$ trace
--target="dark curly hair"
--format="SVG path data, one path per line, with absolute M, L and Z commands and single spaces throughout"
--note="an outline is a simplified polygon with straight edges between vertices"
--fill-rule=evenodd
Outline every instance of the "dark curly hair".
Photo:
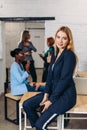
M 15 57 L 15 55 L 19 54 L 21 50 L 22 51 L 23 50 L 19 48 L 15 48 L 14 50 L 10 51 L 10 55 L 13 57 Z

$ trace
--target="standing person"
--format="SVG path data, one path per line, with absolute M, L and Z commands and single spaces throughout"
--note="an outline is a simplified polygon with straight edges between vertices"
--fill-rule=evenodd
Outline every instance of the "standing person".
M 10 77 L 11 87 L 11 91 L 12 95 L 22 95 L 26 92 L 31 91 L 37 91 L 37 88 L 35 88 L 35 82 L 33 82 L 29 83 L 28 77 L 29 75 L 28 73 L 30 65 L 28 62 L 25 66 L 25 71 L 22 64 L 22 62 L 24 59 L 24 51 L 23 53 L 22 49 L 18 48 L 15 49 L 10 52 L 10 55 L 15 58 L 15 61 L 12 63 L 10 71 Z M 43 91 L 42 88 L 41 90 L 39 86 L 38 91 Z
M 30 36 L 29 31 L 25 30 L 23 32 L 21 41 L 18 46 L 21 50 L 22 49 L 25 55 L 25 59 L 24 60 L 28 62 L 30 61 L 30 69 L 29 69 L 32 79 L 33 82 L 36 82 L 37 80 L 37 76 L 34 63 L 34 60 L 32 56 L 32 51 L 36 52 L 37 50 L 34 46 L 30 40 Z
M 50 63 L 47 59 L 48 57 L 50 59 L 52 54 L 54 51 L 54 47 L 53 46 L 54 42 L 54 38 L 52 37 L 48 37 L 47 40 L 47 46 L 50 48 L 43 54 L 45 55 L 39 54 L 40 56 L 44 61 L 44 65 L 42 77 L 42 82 L 46 82 L 48 72 L 48 68 Z
M 63 114 L 70 109 L 76 104 L 76 90 L 75 85 L 73 79 L 73 74 L 75 69 L 76 63 L 76 56 L 74 52 L 74 48 L 73 39 L 71 31 L 68 27 L 62 26 L 57 31 L 55 35 L 55 44 L 58 50 L 58 52 L 55 57 L 55 54 L 52 55 L 51 62 L 49 68 L 49 70 L 46 82 L 46 86 L 44 92 L 45 93 L 41 93 L 27 100 L 23 103 L 23 107 L 25 111 L 26 112 L 32 127 L 35 127 L 36 129 L 37 130 L 47 130 L 47 126 L 58 116 L 61 114 Z M 39 117 L 37 114 L 36 109 L 39 107 L 43 107 L 41 116 Z

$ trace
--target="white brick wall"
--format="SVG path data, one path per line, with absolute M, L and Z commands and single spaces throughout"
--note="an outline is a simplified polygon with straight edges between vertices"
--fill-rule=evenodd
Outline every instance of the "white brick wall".
M 5 70 L 6 66 L 5 61 L 5 49 L 4 38 L 4 22 L 2 23 L 1 21 L 0 24 L 0 46 L 2 50 L 0 56 L 1 54 L 0 61 L 0 76 L 1 74 L 0 79 L 0 95 L 3 91 L 4 87 L 4 82 L 6 77 L 5 76 Z
M 0 59 L 2 59 L 2 53 L 3 49 L 2 51 L 2 43 L 3 45 L 2 41 L 3 43 L 2 38 L 2 25 L 0 21 Z
M 79 70 L 82 71 L 87 71 L 87 54 L 86 50 L 87 46 L 87 5 L 87 0 L 0 0 L 0 17 L 55 17 L 55 21 L 46 21 L 45 24 L 45 37 L 50 36 L 54 36 L 56 31 L 60 25 L 66 25 L 70 27 L 73 33 L 75 44 L 76 52 L 79 58 Z M 0 60 L 0 73 L 2 68 L 1 66 L 4 62 Z M 2 84 L 2 82 L 0 79 L 0 83 Z M 6 50 L 4 49 L 3 49 L 4 51 Z M 2 76 L 4 76 L 3 74 Z
M 87 1 L 85 0 L 0 0 L 0 16 L 3 17 L 36 17 L 34 16 L 38 17 L 51 16 L 55 16 L 59 21 L 63 20 L 62 18 L 65 17 L 64 20 L 65 20 L 65 19 L 72 22 L 76 22 L 77 20 L 77 18 L 79 18 L 78 20 L 80 20 L 84 22 L 86 22 L 83 20 L 86 20 L 87 22 L 87 17 L 86 19 L 87 13 L 87 9 L 86 4 L 87 6 Z M 77 21 L 79 22 L 81 21 Z

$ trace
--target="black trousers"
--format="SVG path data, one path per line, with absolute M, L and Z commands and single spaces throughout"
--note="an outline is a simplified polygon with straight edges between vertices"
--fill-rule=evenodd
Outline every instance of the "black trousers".
M 33 82 L 37 82 L 37 76 L 34 64 L 34 61 L 30 61 L 30 69 L 29 69 L 32 79 Z

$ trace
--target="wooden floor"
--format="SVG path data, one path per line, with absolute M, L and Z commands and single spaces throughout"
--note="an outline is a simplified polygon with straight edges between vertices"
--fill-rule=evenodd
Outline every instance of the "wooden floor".
M 3 94 L 0 98 L 0 130 L 19 130 L 19 129 L 18 125 L 16 125 L 4 119 L 4 96 Z M 73 129 L 78 130 L 80 127 L 80 130 L 84 130 L 83 129 L 87 130 L 87 120 L 70 120 L 68 125 L 66 129 L 69 128 L 75 128 Z M 9 115 L 14 117 L 15 114 L 14 104 L 15 106 L 14 102 L 9 101 L 8 107 L 9 105 L 9 110 L 11 114 L 12 115 Z M 40 69 L 37 70 L 38 77 L 38 81 L 41 81 L 42 70 Z M 34 129 L 26 129 L 29 130 L 36 130 Z M 53 125 L 56 123 L 54 122 L 51 124 Z M 87 118 L 87 115 L 85 115 L 86 116 Z M 12 112 L 13 110 L 14 112 Z M 78 114 L 77 116 L 79 116 Z

